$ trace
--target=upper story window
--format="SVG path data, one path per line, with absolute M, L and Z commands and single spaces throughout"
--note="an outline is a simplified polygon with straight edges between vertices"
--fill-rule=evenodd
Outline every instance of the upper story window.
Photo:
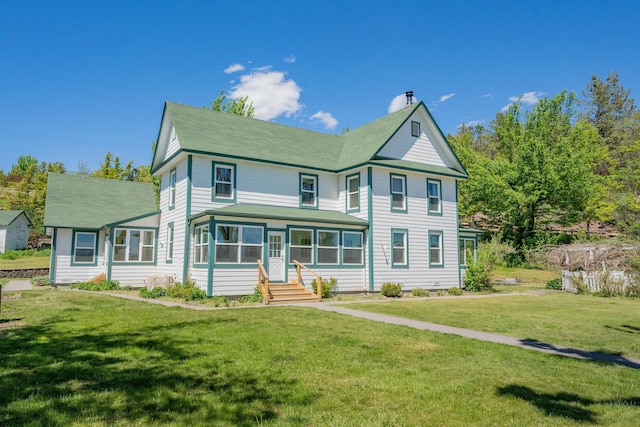
M 218 163 L 213 163 L 213 188 L 212 201 L 235 201 L 236 197 L 235 186 L 235 176 L 236 166 L 232 164 Z
M 360 183 L 360 178 L 359 173 L 355 175 L 347 176 L 346 179 L 346 203 L 347 211 L 359 211 L 360 205 L 360 195 L 359 191 Z
M 427 179 L 428 213 L 431 214 L 442 215 L 442 206 L 441 185 L 441 181 L 439 180 Z
M 300 183 L 300 207 L 311 207 L 318 208 L 318 175 L 301 174 L 299 175 Z
M 118 262 L 153 262 L 155 258 L 155 230 L 125 229 L 115 229 L 114 234 L 114 248 L 113 261 Z
M 73 241 L 74 245 L 73 254 L 73 264 L 96 264 L 97 233 L 93 232 L 75 232 Z
M 420 123 L 415 121 L 412 121 L 411 124 L 411 135 L 415 137 L 419 137 L 420 135 Z
M 396 211 L 407 212 L 406 189 L 406 176 L 402 175 L 398 175 L 392 174 L 390 178 L 390 182 L 391 210 Z
M 203 264 L 208 263 L 209 259 L 209 225 L 207 224 L 195 226 L 194 255 L 194 264 Z
M 169 208 L 173 208 L 175 206 L 176 196 L 176 186 L 177 178 L 176 169 L 174 169 L 170 171 L 169 180 Z

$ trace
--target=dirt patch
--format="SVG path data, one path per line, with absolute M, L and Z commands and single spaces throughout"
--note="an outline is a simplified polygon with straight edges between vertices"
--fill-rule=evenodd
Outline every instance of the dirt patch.
M 25 324 L 17 319 L 0 319 L 0 331 L 21 327 L 25 326 Z
M 2 301 L 12 301 L 17 300 L 21 298 L 21 294 L 19 293 L 9 293 L 2 296 Z

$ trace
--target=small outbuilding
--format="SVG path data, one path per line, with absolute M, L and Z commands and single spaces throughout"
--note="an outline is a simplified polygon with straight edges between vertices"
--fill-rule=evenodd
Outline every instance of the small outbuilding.
M 32 227 L 32 223 L 23 210 L 0 210 L 0 253 L 3 253 L 8 250 L 18 250 L 27 248 L 29 233 L 29 227 Z

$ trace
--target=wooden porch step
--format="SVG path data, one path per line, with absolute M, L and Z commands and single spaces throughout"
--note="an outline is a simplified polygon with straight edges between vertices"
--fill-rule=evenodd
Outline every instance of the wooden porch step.
M 97 284 L 98 284 L 104 280 L 106 280 L 106 275 L 107 274 L 103 273 L 89 280 L 89 282 L 91 282 Z
M 269 284 L 269 304 L 289 304 L 293 303 L 316 302 L 318 301 L 318 297 L 303 286 L 295 282 L 289 282 L 291 283 L 275 284 Z

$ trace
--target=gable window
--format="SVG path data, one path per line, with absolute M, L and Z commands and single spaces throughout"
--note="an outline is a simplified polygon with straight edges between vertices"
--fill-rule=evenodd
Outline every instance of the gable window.
M 203 264 L 208 263 L 209 259 L 209 224 L 202 225 L 196 226 L 194 232 L 195 236 L 194 245 L 194 264 Z
M 219 163 L 213 163 L 213 201 L 235 201 L 235 165 Z
M 174 224 L 175 223 L 171 222 L 167 225 L 167 247 L 166 260 L 167 262 L 171 262 L 173 258 L 174 238 Z
M 441 181 L 437 180 L 427 179 L 428 213 L 430 214 L 434 214 L 438 215 L 442 214 L 442 208 L 441 185 Z
M 94 232 L 75 232 L 74 237 L 73 264 L 92 264 L 96 263 L 96 254 L 97 240 L 96 242 L 97 234 Z
M 408 246 L 408 231 L 404 230 L 392 229 L 392 267 L 399 266 L 408 266 L 407 248 Z
M 300 207 L 318 207 L 318 188 L 317 183 L 318 179 L 317 175 L 312 175 L 300 174 Z
M 297 229 L 290 229 L 290 262 L 296 260 L 301 263 L 306 264 L 313 264 L 313 233 L 311 230 Z
M 459 246 L 460 266 L 466 267 L 469 261 L 476 259 L 476 243 L 475 239 L 465 238 L 461 238 L 459 241 Z
M 216 257 L 215 259 L 217 263 L 253 263 L 262 258 L 263 246 L 263 227 L 218 224 L 216 227 Z
M 114 234 L 114 250 L 113 261 L 118 262 L 153 262 L 155 249 L 155 230 L 125 229 L 115 229 Z
M 390 178 L 390 182 L 391 202 L 391 211 L 407 211 L 406 196 L 406 176 L 402 175 L 396 175 L 392 174 Z
M 339 233 L 336 231 L 317 231 L 317 264 L 339 264 L 338 254 L 339 256 Z
M 347 211 L 358 211 L 360 207 L 359 202 L 360 196 L 359 192 L 360 180 L 359 174 L 348 176 L 346 178 L 346 193 L 347 207 Z
M 443 266 L 442 249 L 442 238 L 443 234 L 439 231 L 429 231 L 429 266 Z
M 363 234 L 360 232 L 343 232 L 343 238 L 342 259 L 343 264 L 363 264 Z
M 419 137 L 420 135 L 420 123 L 418 122 L 412 121 L 411 124 L 411 135 L 415 137 Z
M 176 195 L 176 184 L 177 178 L 176 169 L 174 169 L 170 171 L 169 179 L 170 183 L 169 190 L 169 208 L 171 208 L 175 207 Z

